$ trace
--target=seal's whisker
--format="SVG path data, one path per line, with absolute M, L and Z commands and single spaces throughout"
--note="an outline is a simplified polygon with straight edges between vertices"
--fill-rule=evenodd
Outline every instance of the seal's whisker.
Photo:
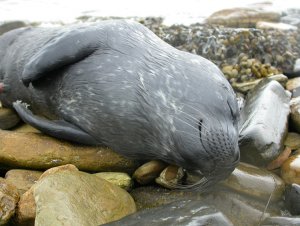
M 176 131 L 187 134 L 194 137 L 199 139 L 199 136 L 194 135 L 188 132 L 176 129 Z M 205 139 L 202 138 L 202 140 L 209 142 L 209 140 Z

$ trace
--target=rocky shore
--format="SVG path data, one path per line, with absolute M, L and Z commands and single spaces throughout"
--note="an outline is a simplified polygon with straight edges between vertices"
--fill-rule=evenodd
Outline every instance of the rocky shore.
M 23 124 L 14 111 L 0 107 L 0 195 L 0 225 L 79 225 L 175 225 L 207 224 L 214 225 L 300 225 L 300 78 L 300 10 L 289 10 L 283 13 L 269 12 L 257 7 L 224 10 L 211 15 L 203 24 L 165 26 L 161 18 L 135 18 L 171 45 L 181 50 L 200 55 L 214 62 L 222 71 L 235 90 L 240 108 L 240 118 L 239 122 L 241 162 L 229 177 L 206 192 L 172 190 L 170 184 L 197 181 L 197 177 L 176 166 L 170 166 L 163 162 L 155 160 L 145 163 L 124 158 L 106 147 L 90 147 L 62 141 L 45 135 L 28 125 Z M 37 23 L 17 22 L 3 22 L 0 26 L 0 35 L 12 29 L 31 25 L 41 26 Z M 79 18 L 77 23 L 98 21 L 104 18 Z

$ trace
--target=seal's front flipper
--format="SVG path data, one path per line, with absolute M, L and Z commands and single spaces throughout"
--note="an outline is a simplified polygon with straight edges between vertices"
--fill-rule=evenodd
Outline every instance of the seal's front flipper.
M 49 75 L 49 72 L 59 69 L 63 67 L 77 62 L 83 59 L 93 53 L 102 43 L 98 40 L 102 38 L 102 29 L 96 27 L 92 28 L 79 28 L 71 30 L 66 31 L 58 35 L 51 40 L 47 43 L 33 55 L 25 65 L 22 75 L 22 80 L 25 86 L 29 86 L 30 83 L 46 75 Z
M 101 143 L 96 140 L 88 134 L 77 127 L 63 120 L 52 121 L 33 115 L 31 111 L 28 109 L 26 104 L 19 101 L 13 103 L 13 106 L 21 118 L 25 122 L 36 128 L 44 133 L 57 138 L 75 142 L 83 144 L 92 145 L 100 145 Z

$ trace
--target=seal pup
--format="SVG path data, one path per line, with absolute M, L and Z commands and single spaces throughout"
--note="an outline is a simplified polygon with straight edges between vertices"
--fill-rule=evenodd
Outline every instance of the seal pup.
M 200 190 L 225 178 L 232 172 L 239 161 L 238 134 L 237 124 L 238 118 L 238 107 L 234 92 L 220 70 L 211 62 L 199 56 L 178 50 L 169 45 L 139 23 L 122 20 L 112 20 L 88 25 L 84 24 L 54 28 L 25 28 L 14 30 L 3 35 L 0 39 L 0 77 L 3 91 L 0 95 L 1 103 L 7 107 L 13 107 L 24 121 L 43 132 L 55 137 L 85 144 L 105 145 L 127 157 L 146 160 L 159 159 L 182 167 L 187 170 L 199 172 L 204 177 L 195 184 L 180 187 L 195 187 Z

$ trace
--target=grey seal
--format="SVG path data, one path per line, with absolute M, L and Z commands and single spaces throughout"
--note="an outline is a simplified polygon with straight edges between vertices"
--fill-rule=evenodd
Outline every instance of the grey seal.
M 182 167 L 187 170 L 198 172 L 204 177 L 196 183 L 184 185 L 180 187 L 203 189 L 225 178 L 232 172 L 239 161 L 238 132 L 237 126 L 238 116 L 238 105 L 232 88 L 219 69 L 211 62 L 199 56 L 178 50 L 167 44 L 144 26 L 136 22 L 121 20 L 112 20 L 87 25 L 83 24 L 52 28 L 24 28 L 11 31 L 0 37 L 0 69 L 1 89 L 0 100 L 5 107 L 13 107 L 24 121 L 45 133 L 55 137 L 84 144 L 105 145 L 125 156 L 137 159 L 159 159 Z

